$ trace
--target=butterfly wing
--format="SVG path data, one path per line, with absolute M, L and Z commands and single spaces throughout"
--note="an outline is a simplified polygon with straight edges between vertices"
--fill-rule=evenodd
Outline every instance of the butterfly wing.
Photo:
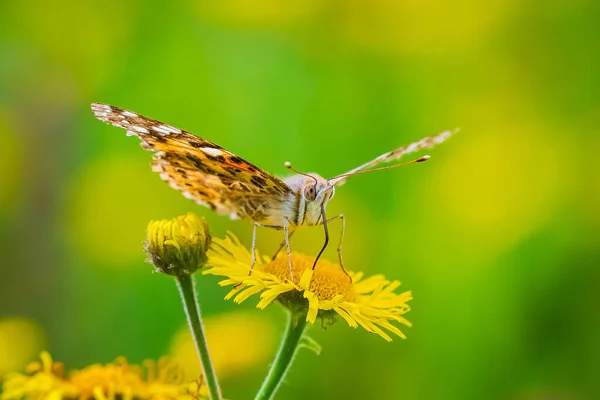
M 416 152 L 424 149 L 428 149 L 447 140 L 451 136 L 456 133 L 458 129 L 444 131 L 436 136 L 426 137 L 420 140 L 381 155 L 378 157 L 337 177 L 328 180 L 328 183 L 332 186 L 340 186 L 344 184 L 349 177 L 358 172 L 365 171 L 381 163 L 385 163 L 399 159 L 404 155 Z
M 217 212 L 260 222 L 269 221 L 271 216 L 285 207 L 291 196 L 292 190 L 287 184 L 267 172 L 213 143 L 174 127 L 120 108 L 100 103 L 93 103 L 91 107 L 95 117 L 102 121 L 127 130 L 127 136 L 135 135 L 140 139 L 142 148 L 154 152 L 152 167 L 153 171 L 158 172 L 161 178 L 174 188 L 180 191 L 187 197 Z

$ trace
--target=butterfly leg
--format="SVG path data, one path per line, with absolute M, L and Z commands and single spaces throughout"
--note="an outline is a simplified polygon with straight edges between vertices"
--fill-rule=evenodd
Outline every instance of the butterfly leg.
M 256 261 L 256 245 L 257 227 L 262 225 L 256 222 L 255 221 L 253 228 L 252 244 L 251 253 L 252 257 L 251 262 L 251 264 L 247 274 L 249 277 L 252 273 L 252 271 Z M 234 288 L 235 289 L 239 287 L 242 283 L 238 283 Z
M 288 259 L 289 265 L 289 269 L 290 279 L 293 283 L 293 271 L 291 257 L 291 249 L 289 240 L 291 236 L 289 233 L 289 221 L 287 217 L 283 217 L 284 240 L 285 242 Z
M 251 264 L 250 268 L 248 272 L 248 276 L 252 275 L 251 274 L 256 261 L 256 246 L 257 228 L 260 224 L 256 222 L 254 222 L 253 229 L 252 244 L 251 253 L 252 255 Z
M 255 221 L 253 228 L 252 244 L 251 253 L 252 255 L 251 264 L 247 274 L 249 277 L 252 273 L 252 271 L 256 261 L 256 245 L 257 227 L 261 225 Z M 241 285 L 243 283 L 240 283 L 233 287 L 235 289 Z
M 285 238 L 280 244 L 279 248 L 278 249 L 272 257 L 272 260 L 274 260 L 282 249 L 283 249 L 286 244 Z M 289 233 L 288 238 L 291 239 L 296 230 L 294 229 Z
M 339 244 L 337 249 L 339 261 L 341 267 L 344 273 L 351 279 L 343 264 L 342 251 L 343 241 L 345 230 L 345 218 L 343 214 L 339 214 L 339 215 L 333 217 L 327 220 L 327 222 L 330 222 L 337 219 L 341 219 L 342 224 L 340 237 Z

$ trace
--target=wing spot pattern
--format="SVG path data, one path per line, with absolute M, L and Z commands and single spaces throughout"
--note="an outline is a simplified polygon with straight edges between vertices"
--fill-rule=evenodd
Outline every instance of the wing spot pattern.
M 159 126 L 152 126 L 152 129 L 160 134 L 164 135 L 168 135 L 170 132 L 167 130 Z
M 171 133 L 180 134 L 183 132 L 181 130 L 168 125 L 160 125 L 158 127 Z
M 220 150 L 215 148 L 207 147 L 201 147 L 200 150 L 206 154 L 214 157 L 222 155 L 224 153 Z
M 142 127 L 136 126 L 134 126 L 130 127 L 138 132 L 143 133 L 149 133 L 147 129 Z

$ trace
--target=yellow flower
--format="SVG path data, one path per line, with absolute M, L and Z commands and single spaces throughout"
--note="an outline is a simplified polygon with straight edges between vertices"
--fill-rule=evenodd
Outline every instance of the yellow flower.
M 92 365 L 81 370 L 74 370 L 65 378 L 64 364 L 53 361 L 49 353 L 43 352 L 40 357 L 42 362 L 34 362 L 29 364 L 26 369 L 26 374 L 14 373 L 6 375 L 0 400 L 60 400 L 64 399 L 97 400 L 130 400 L 134 399 L 143 400 L 149 399 L 156 400 L 194 400 L 200 398 L 206 398 L 207 392 L 205 387 L 198 386 L 198 382 L 184 381 L 184 372 L 176 365 L 164 357 L 156 363 L 146 360 L 144 367 L 128 364 L 124 358 L 118 358 L 115 362 L 103 366 L 98 364 Z
M 211 242 L 211 235 L 207 224 L 204 219 L 191 213 L 170 220 L 152 221 L 148 224 L 147 234 L 147 240 L 145 244 L 145 249 L 158 272 L 176 276 L 194 273 L 199 268 L 205 264 L 207 259 L 206 254 Z
M 411 323 L 403 317 L 411 308 L 405 303 L 412 299 L 411 291 L 398 294 L 393 291 L 401 285 L 399 281 L 388 281 L 383 275 L 376 275 L 363 280 L 363 273 L 349 273 L 351 282 L 339 266 L 321 259 L 313 272 L 312 268 L 315 258 L 297 253 L 291 253 L 294 280 L 290 281 L 287 254 L 281 254 L 274 260 L 258 256 L 251 275 L 247 275 L 251 264 L 251 254 L 231 232 L 229 237 L 223 240 L 215 238 L 208 254 L 208 268 L 203 273 L 228 277 L 219 283 L 221 286 L 236 285 L 226 296 L 226 300 L 233 298 L 236 303 L 241 303 L 253 295 L 260 294 L 260 300 L 257 307 L 263 309 L 276 299 L 293 312 L 307 312 L 306 320 L 313 325 L 319 316 L 323 321 L 332 321 L 336 315 L 340 316 L 352 327 L 361 326 L 368 331 L 377 334 L 386 340 L 391 342 L 391 338 L 382 328 L 402 338 L 407 338 L 393 322 L 400 323 L 410 327 Z

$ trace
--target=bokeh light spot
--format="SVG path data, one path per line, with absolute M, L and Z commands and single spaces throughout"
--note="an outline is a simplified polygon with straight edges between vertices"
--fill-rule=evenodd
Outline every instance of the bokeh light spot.
M 274 328 L 267 318 L 243 312 L 236 312 L 208 318 L 204 322 L 208 343 L 211 353 L 212 362 L 219 377 L 226 378 L 241 374 L 255 366 L 262 365 L 273 354 L 276 338 Z M 197 354 L 187 325 L 179 330 L 172 339 L 170 354 L 186 371 L 190 379 L 196 378 L 201 372 Z
M 436 168 L 434 180 L 427 183 L 435 188 L 436 193 L 432 201 L 436 203 L 432 208 L 437 215 L 437 221 L 443 226 L 452 227 L 453 234 L 438 242 L 447 244 L 466 257 L 464 261 L 485 261 L 514 246 L 544 224 L 561 197 L 561 190 L 564 185 L 564 172 L 557 161 L 561 156 L 557 151 L 561 146 L 548 135 L 544 135 L 540 126 L 521 126 L 511 128 L 492 130 L 476 135 L 465 134 L 455 137 L 461 144 L 454 148 L 454 153 L 445 160 L 443 168 Z
M 35 359 L 39 353 L 45 348 L 46 344 L 45 335 L 41 327 L 33 321 L 26 318 L 14 317 L 0 320 L 0 377 L 9 372 L 14 371 L 20 371 L 29 362 Z
M 87 166 L 74 179 L 71 186 L 69 203 L 70 236 L 75 248 L 86 256 L 105 265 L 138 265 L 132 261 L 145 259 L 142 246 L 148 221 L 154 218 L 168 217 L 177 214 L 181 207 L 177 207 L 169 201 L 179 195 L 163 183 L 150 169 L 148 165 L 137 158 L 101 158 Z
M 514 7 L 512 2 L 481 3 L 473 0 L 464 0 L 456 2 L 421 1 L 380 1 L 375 3 L 356 1 L 344 2 L 344 10 L 335 23 L 345 39 L 357 47 L 383 54 L 393 54 L 410 53 L 422 55 L 434 55 L 445 54 L 476 46 L 487 35 L 492 33 L 511 13 Z
M 272 27 L 284 27 L 304 21 L 316 12 L 314 11 L 319 8 L 320 1 L 310 0 L 295 0 L 283 2 L 275 0 L 270 0 L 258 2 L 251 0 L 232 0 L 234 1 L 216 2 L 198 2 L 198 12 L 201 18 L 219 22 L 226 25 L 261 28 Z

